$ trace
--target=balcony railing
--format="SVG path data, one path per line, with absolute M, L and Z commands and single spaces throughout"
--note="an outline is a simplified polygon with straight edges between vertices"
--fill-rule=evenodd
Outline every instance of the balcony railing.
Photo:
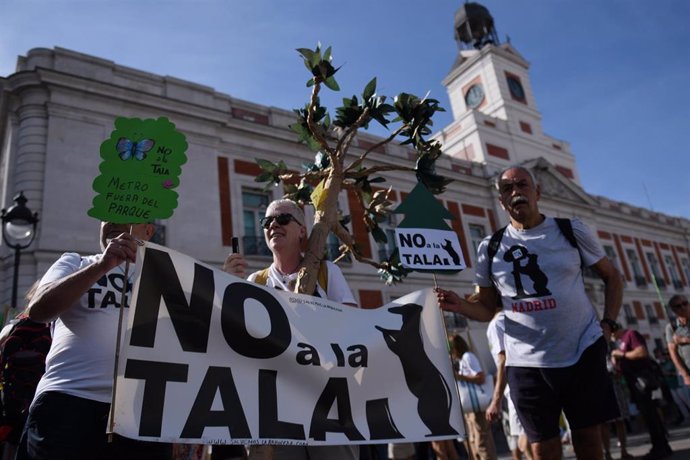
M 673 285 L 676 290 L 683 290 L 683 283 L 679 280 L 675 279 L 671 281 Z
M 639 287 L 645 287 L 647 286 L 647 282 L 645 277 L 641 276 L 636 276 L 634 277 L 636 285 Z
M 628 325 L 637 325 L 638 322 L 636 317 L 634 316 L 626 316 L 625 318 L 627 326 Z

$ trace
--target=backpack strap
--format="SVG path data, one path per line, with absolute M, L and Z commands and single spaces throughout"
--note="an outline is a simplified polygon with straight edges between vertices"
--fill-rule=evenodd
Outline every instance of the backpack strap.
M 504 226 L 495 232 L 491 237 L 488 245 L 487 252 L 488 261 L 489 275 L 493 277 L 492 272 L 493 259 L 497 253 L 500 245 L 500 243 L 506 230 L 507 226 Z
M 578 244 L 573 231 L 572 224 L 571 220 L 567 218 L 554 218 L 554 219 L 560 230 L 563 235 L 574 248 L 579 250 Z
M 258 272 L 254 280 L 255 283 L 263 285 L 267 285 L 267 279 L 268 281 L 270 267 L 268 267 Z
M 582 270 L 586 268 L 585 263 L 576 238 L 573 229 L 571 220 L 567 218 L 554 218 L 555 221 L 559 229 L 568 242 L 572 245 L 571 246 L 577 250 L 580 257 Z

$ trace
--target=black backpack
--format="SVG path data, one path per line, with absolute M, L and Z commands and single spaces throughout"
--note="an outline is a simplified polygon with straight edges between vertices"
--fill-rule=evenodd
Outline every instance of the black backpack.
M 0 391 L 2 412 L 0 416 L 0 441 L 7 441 L 17 445 L 27 417 L 29 407 L 33 399 L 37 385 L 45 370 L 45 361 L 52 342 L 49 324 L 34 321 L 26 317 L 22 317 L 15 325 L 4 343 L 0 352 Z

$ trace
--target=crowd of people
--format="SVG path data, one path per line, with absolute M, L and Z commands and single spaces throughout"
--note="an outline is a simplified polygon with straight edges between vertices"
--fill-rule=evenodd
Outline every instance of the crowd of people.
M 562 457 L 563 431 L 567 432 L 577 459 L 610 460 L 610 433 L 615 428 L 623 458 L 631 458 L 626 449 L 626 422 L 630 415 L 627 398 L 631 399 L 648 428 L 653 449 L 643 458 L 654 460 L 669 457 L 671 450 L 655 397 L 664 388 L 673 407 L 678 407 L 677 422 L 690 418 L 690 307 L 686 296 L 674 295 L 667 304 L 676 317 L 667 327 L 668 357 L 660 367 L 653 358 L 642 335 L 617 323 L 623 292 L 622 278 L 589 228 L 579 220 L 547 217 L 539 211 L 540 187 L 529 170 L 514 166 L 499 173 L 497 183 L 500 204 L 507 213 L 509 224 L 479 244 L 476 271 L 476 292 L 470 296 L 437 287 L 439 308 L 489 323 L 486 336 L 497 371 L 487 407 L 463 411 L 467 440 L 463 447 L 470 459 L 496 459 L 491 423 L 506 420 L 506 435 L 514 459 L 556 460 Z M 120 225 L 103 222 L 100 228 L 101 253 L 95 255 L 63 254 L 42 278 L 25 311 L 31 320 L 52 325 L 52 344 L 17 449 L 16 459 L 170 459 L 175 446 L 106 435 L 112 388 L 118 318 L 121 308 L 121 293 L 131 293 L 137 246 L 153 237 L 153 224 Z M 376 446 L 251 446 L 213 446 L 213 459 L 246 458 L 325 460 L 459 458 L 457 441 L 413 445 L 408 443 L 392 444 L 386 452 Z M 296 203 L 283 199 L 270 203 L 261 221 L 266 241 L 273 255 L 271 266 L 248 275 L 247 280 L 282 290 L 293 291 L 302 261 L 301 247 L 308 236 L 304 213 Z M 458 384 L 482 385 L 489 376 L 466 341 L 458 334 L 448 339 Z M 357 308 L 356 300 L 337 264 L 322 262 L 314 295 Z M 605 288 L 604 315 L 599 319 L 585 291 L 581 267 L 590 267 L 602 280 Z M 224 271 L 244 278 L 249 264 L 240 253 L 231 253 L 223 263 Z

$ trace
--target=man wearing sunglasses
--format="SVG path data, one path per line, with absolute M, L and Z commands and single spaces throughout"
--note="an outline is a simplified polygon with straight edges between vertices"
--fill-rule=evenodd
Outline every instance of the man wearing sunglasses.
M 303 257 L 302 248 L 307 236 L 304 213 L 293 200 L 279 199 L 270 203 L 263 217 L 260 221 L 267 244 L 273 255 L 273 263 L 266 269 L 254 272 L 246 279 L 274 288 L 294 292 L 298 273 Z M 273 446 L 273 460 L 358 460 L 360 448 L 356 445 L 343 445 L 341 446 Z M 314 295 L 323 298 L 355 307 L 357 306 L 353 295 L 339 267 L 330 261 L 325 261 L 321 269 L 327 272 L 320 274 Z M 243 277 L 247 266 L 246 260 L 239 254 L 231 254 L 226 258 L 223 268 L 226 272 Z
M 684 390 L 684 403 L 690 401 L 690 325 L 689 321 L 690 315 L 690 306 L 686 296 L 678 294 L 673 296 L 669 301 L 669 307 L 676 317 L 667 324 L 665 333 L 670 357 L 677 370 L 681 386 Z

